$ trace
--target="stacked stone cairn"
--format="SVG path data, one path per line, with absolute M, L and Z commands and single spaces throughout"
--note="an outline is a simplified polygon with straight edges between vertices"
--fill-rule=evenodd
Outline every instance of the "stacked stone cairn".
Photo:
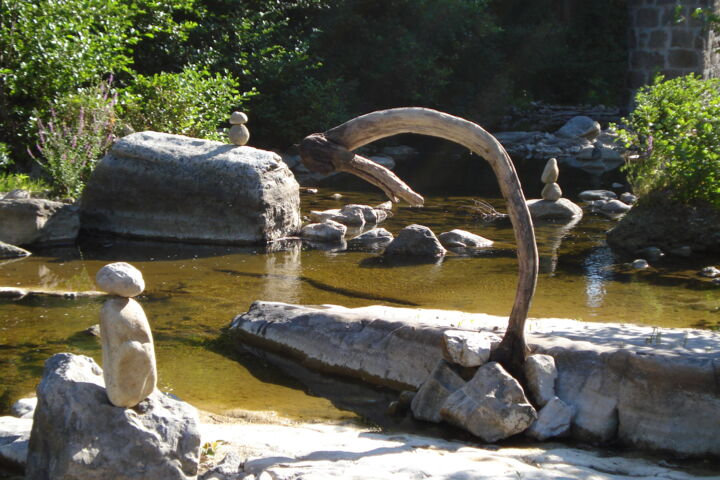
M 96 275 L 97 287 L 110 295 L 101 309 L 100 320 L 103 366 L 102 370 L 90 357 L 65 353 L 56 354 L 46 362 L 43 377 L 37 389 L 37 401 L 28 448 L 25 479 L 30 480 L 104 480 L 191 480 L 197 478 L 200 449 L 199 417 L 196 409 L 155 389 L 157 376 L 153 341 L 148 321 L 140 304 L 132 298 L 143 292 L 145 285 L 141 273 L 126 262 L 105 265 Z
M 156 387 L 157 373 L 152 333 L 142 306 L 132 298 L 142 293 L 145 285 L 141 272 L 131 265 L 123 262 L 119 262 L 103 266 L 96 275 L 96 283 L 99 289 L 112 295 L 104 304 L 100 313 L 100 330 L 102 346 L 103 373 L 108 397 L 115 406 L 130 408 L 134 407 L 151 394 Z
M 411 397 L 410 408 L 415 418 L 438 423 L 444 421 L 464 429 L 486 442 L 494 442 L 523 433 L 540 441 L 568 434 L 575 409 L 566 404 L 555 395 L 555 382 L 557 371 L 553 356 L 538 354 L 529 356 L 526 362 L 525 373 L 528 392 L 498 363 L 489 361 L 491 352 L 501 339 L 493 333 L 458 330 L 449 330 L 444 333 L 443 342 L 444 359 L 440 360 L 430 375 L 415 394 L 401 396 L 401 400 Z
M 562 197 L 562 191 L 558 183 L 559 171 L 557 160 L 551 157 L 546 164 L 541 176 L 541 180 L 544 186 L 541 192 L 541 199 L 528 200 L 527 203 L 532 219 L 555 220 L 569 220 L 582 217 L 583 212 L 581 208 L 569 200 Z
M 249 140 L 250 136 L 249 131 L 245 125 L 248 121 L 248 117 L 244 112 L 232 112 L 229 122 L 231 126 L 228 132 L 229 138 L 232 144 L 239 146 L 245 146 Z

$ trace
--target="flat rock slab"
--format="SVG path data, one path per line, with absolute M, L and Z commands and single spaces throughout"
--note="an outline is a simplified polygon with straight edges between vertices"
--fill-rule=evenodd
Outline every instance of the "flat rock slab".
M 662 342 L 654 344 L 647 340 L 658 333 L 651 327 L 622 324 L 585 323 L 564 319 L 529 319 L 528 324 L 528 342 L 534 353 L 544 353 L 554 357 L 558 374 L 555 384 L 557 397 L 576 411 L 571 427 L 571 436 L 584 441 L 601 442 L 619 441 L 638 448 L 666 451 L 685 456 L 720 455 L 720 393 L 718 386 L 720 333 L 688 329 L 661 329 Z M 508 319 L 502 317 L 441 310 L 427 310 L 378 306 L 350 309 L 336 306 L 308 307 L 278 303 L 255 302 L 248 313 L 234 318 L 228 334 L 241 341 L 259 344 L 298 358 L 309 366 L 403 389 L 418 389 L 442 357 L 442 338 L 446 330 L 482 330 L 502 335 Z
M 262 243 L 296 233 L 301 225 L 299 210 L 299 187 L 292 174 L 276 153 L 248 147 L 238 147 L 217 142 L 154 132 L 140 132 L 125 137 L 115 143 L 93 172 L 82 198 L 82 224 L 84 229 L 144 238 L 203 243 L 236 244 Z

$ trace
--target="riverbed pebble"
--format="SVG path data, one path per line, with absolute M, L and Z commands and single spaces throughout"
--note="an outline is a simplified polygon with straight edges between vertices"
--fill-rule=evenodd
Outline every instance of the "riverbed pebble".
M 116 262 L 103 267 L 97 272 L 95 280 L 98 288 L 105 292 L 123 297 L 134 297 L 142 293 L 145 287 L 145 283 L 141 272 L 130 264 L 123 262 Z

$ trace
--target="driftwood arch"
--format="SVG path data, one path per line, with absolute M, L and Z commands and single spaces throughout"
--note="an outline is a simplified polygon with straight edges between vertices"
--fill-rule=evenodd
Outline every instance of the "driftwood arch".
M 492 359 L 501 363 L 517 378 L 524 379 L 522 368 L 528 351 L 524 335 L 526 318 L 536 285 L 538 272 L 538 256 L 533 225 L 518 176 L 509 155 L 495 137 L 476 124 L 461 118 L 430 109 L 412 107 L 378 111 L 358 117 L 320 134 L 311 134 L 300 143 L 300 153 L 303 163 L 311 170 L 324 173 L 343 171 L 354 174 L 379 187 L 396 203 L 400 198 L 413 205 L 423 205 L 423 197 L 414 192 L 392 172 L 366 158 L 352 153 L 355 149 L 379 139 L 403 133 L 413 133 L 443 138 L 462 145 L 489 162 L 498 180 L 514 230 L 517 246 L 519 266 L 519 281 L 506 332 L 500 345 L 493 353 Z

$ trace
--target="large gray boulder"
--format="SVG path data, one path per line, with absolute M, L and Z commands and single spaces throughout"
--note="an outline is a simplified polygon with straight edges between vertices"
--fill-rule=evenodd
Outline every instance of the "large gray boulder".
M 297 233 L 301 224 L 299 209 L 299 187 L 291 172 L 276 153 L 244 146 L 238 147 L 217 142 L 155 132 L 141 132 L 119 139 L 97 166 L 82 196 L 82 221 L 84 229 L 145 238 L 205 243 L 241 244 L 262 243 Z
M 108 401 L 100 367 L 89 357 L 64 353 L 53 356 L 46 362 L 43 378 L 37 390 L 38 398 L 30 439 L 26 473 L 27 480 L 157 480 L 179 480 L 194 479 L 197 475 L 200 441 L 197 410 L 185 403 L 172 399 L 156 390 L 149 398 L 132 409 L 115 407 Z
M 448 397 L 441 410 L 442 417 L 451 423 L 467 430 L 487 442 L 494 442 L 524 432 L 537 418 L 537 413 L 525 396 L 520 384 L 496 362 L 489 362 L 479 368 L 471 380 Z
M 78 206 L 44 199 L 21 198 L 10 200 L 0 200 L 0 241 L 13 245 L 24 246 L 30 245 L 37 246 L 46 246 L 69 245 L 75 243 L 80 226 L 80 219 Z
M 582 217 L 583 213 L 582 208 L 577 205 L 568 199 L 561 198 L 555 201 L 540 199 L 527 200 L 527 205 L 533 219 L 544 220 L 569 220 Z

